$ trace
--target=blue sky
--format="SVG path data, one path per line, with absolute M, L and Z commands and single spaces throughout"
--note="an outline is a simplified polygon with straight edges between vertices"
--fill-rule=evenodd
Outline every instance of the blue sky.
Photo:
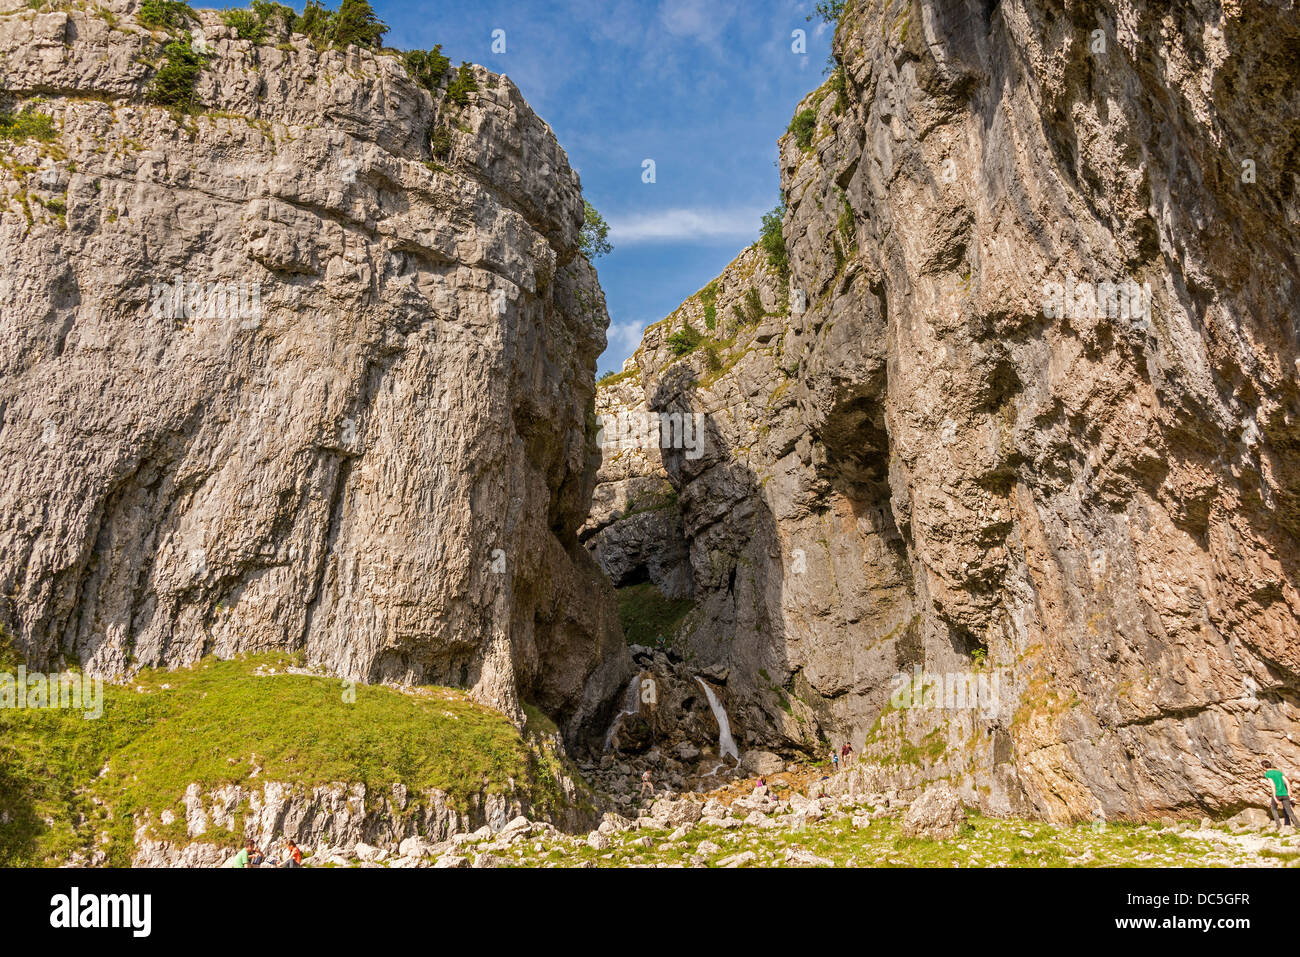
M 825 24 L 805 20 L 815 0 L 490 0 L 427 3 L 371 0 L 378 14 L 391 27 L 384 43 L 401 48 L 429 48 L 438 43 L 455 64 L 466 59 L 509 76 L 552 128 L 582 178 L 584 192 L 610 222 L 615 252 L 596 262 L 611 314 L 610 345 L 600 363 L 600 372 L 616 369 L 636 349 L 643 326 L 662 318 L 704 285 L 758 235 L 761 215 L 779 202 L 776 139 L 785 130 L 799 100 L 822 82 L 831 36 Z M 794 53 L 794 30 L 805 30 L 807 54 Z M 505 30 L 505 53 L 493 53 L 493 31 Z M 643 161 L 655 160 L 655 183 L 643 183 Z

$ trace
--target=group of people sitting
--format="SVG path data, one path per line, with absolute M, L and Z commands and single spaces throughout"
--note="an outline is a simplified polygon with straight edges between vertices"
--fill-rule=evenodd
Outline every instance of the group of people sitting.
M 224 866 L 229 868 L 270 867 L 298 868 L 302 866 L 303 855 L 301 850 L 292 839 L 285 839 L 283 860 L 269 859 L 250 839 Z

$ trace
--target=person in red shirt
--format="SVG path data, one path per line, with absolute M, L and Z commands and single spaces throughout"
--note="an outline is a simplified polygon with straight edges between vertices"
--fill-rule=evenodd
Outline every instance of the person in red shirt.
M 302 851 L 292 839 L 286 839 L 286 846 L 287 858 L 284 866 L 288 868 L 298 868 L 302 866 Z

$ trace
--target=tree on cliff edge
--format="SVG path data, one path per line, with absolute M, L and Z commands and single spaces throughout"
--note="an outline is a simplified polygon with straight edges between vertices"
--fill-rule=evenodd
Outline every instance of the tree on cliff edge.
M 356 45 L 374 50 L 381 48 L 383 38 L 388 30 L 388 26 L 379 19 L 367 0 L 342 0 L 339 10 L 333 15 L 329 38 L 336 46 Z
M 608 239 L 609 226 L 595 207 L 588 201 L 584 199 L 584 223 L 580 233 L 580 248 L 590 261 L 612 252 L 613 248 Z

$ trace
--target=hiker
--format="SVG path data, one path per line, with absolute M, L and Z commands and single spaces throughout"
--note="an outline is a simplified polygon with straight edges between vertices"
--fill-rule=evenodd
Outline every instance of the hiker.
M 302 868 L 302 851 L 292 839 L 286 839 L 286 860 L 282 867 L 289 868 Z
M 839 753 L 832 747 L 831 755 L 832 767 L 832 771 L 837 772 L 839 768 Z
M 248 841 L 245 846 L 238 851 L 224 866 L 231 868 L 248 868 L 250 865 L 250 857 L 255 848 L 252 842 Z
M 1289 824 L 1293 829 L 1298 827 L 1295 811 L 1293 807 L 1286 778 L 1282 772 L 1274 767 L 1272 762 L 1264 759 L 1261 763 L 1265 771 L 1265 778 L 1269 788 L 1271 814 L 1276 827 L 1280 830 L 1283 824 Z M 1279 817 L 1279 803 L 1283 814 Z
M 249 855 L 248 866 L 255 868 L 262 866 L 265 860 L 264 853 L 253 843 L 249 841 L 247 849 Z
M 641 781 L 641 788 L 640 795 L 643 800 L 648 796 L 653 798 L 654 794 L 654 790 L 651 778 L 650 772 L 647 768 L 643 773 Z
M 846 769 L 847 769 L 851 763 L 852 751 L 851 745 L 847 742 L 841 747 L 841 766 Z

